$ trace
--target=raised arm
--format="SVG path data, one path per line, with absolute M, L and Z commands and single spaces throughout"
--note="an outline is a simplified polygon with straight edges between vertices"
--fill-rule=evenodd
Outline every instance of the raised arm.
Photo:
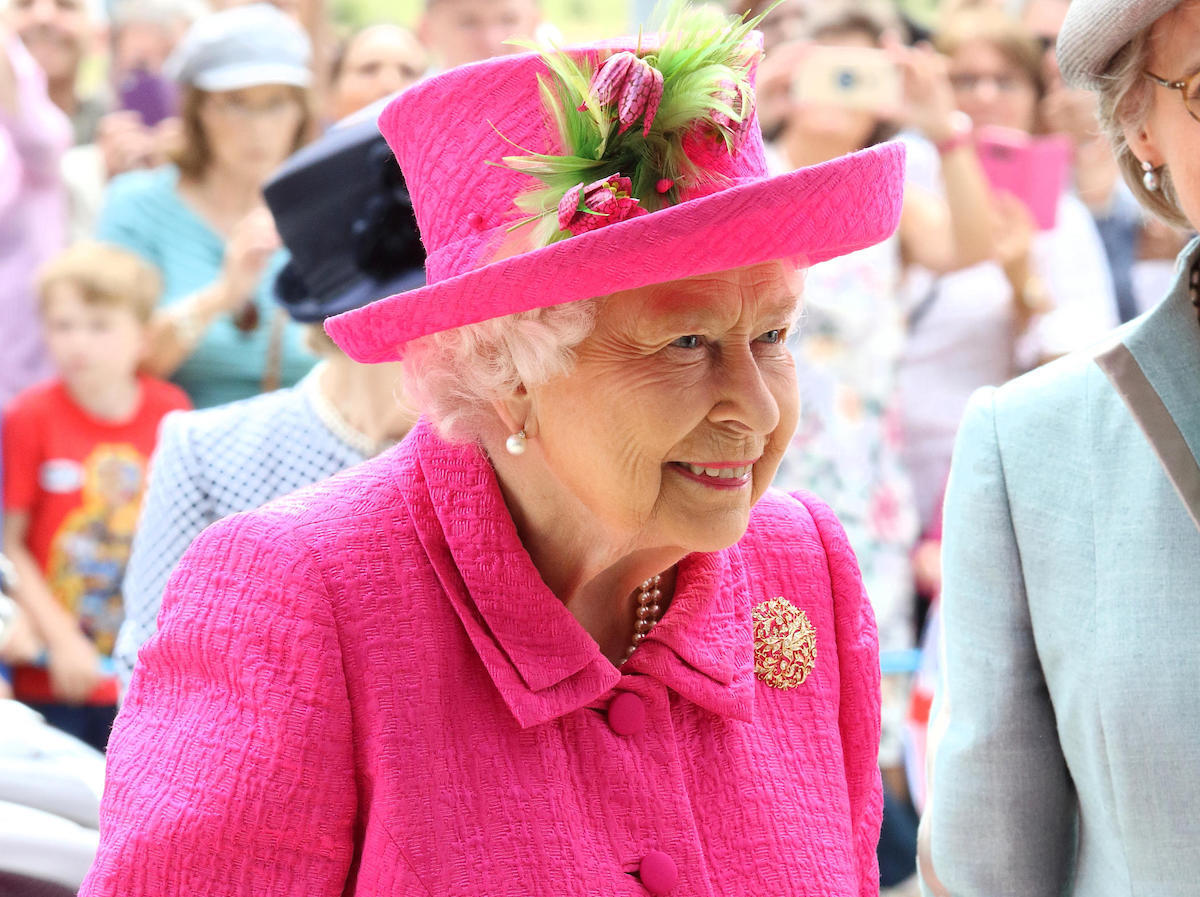
M 1074 792 L 1058 742 L 1053 710 L 1034 641 L 1019 550 L 1010 515 L 1007 483 L 994 423 L 994 390 L 986 389 L 973 397 L 958 436 L 944 515 L 942 618 L 943 658 L 928 742 L 928 798 L 919 839 L 919 869 L 925 895 L 971 897 L 1019 894 L 1028 897 L 1058 897 L 1069 872 L 1073 846 Z
M 323 583 L 308 554 L 278 517 L 257 512 L 228 518 L 208 529 L 190 548 L 168 585 L 158 634 L 146 645 L 109 745 L 107 784 L 101 808 L 101 842 L 97 859 L 80 892 L 83 897 L 328 897 L 343 894 L 353 855 L 357 799 L 351 740 L 351 718 L 338 635 Z
M 72 136 L 69 121 L 47 96 L 44 76 L 19 39 L 0 20 L 0 146 L 7 146 L 12 157 L 3 159 L 4 165 L 19 165 L 23 176 L 37 183 L 51 183 L 58 179 L 60 155 L 69 147 Z

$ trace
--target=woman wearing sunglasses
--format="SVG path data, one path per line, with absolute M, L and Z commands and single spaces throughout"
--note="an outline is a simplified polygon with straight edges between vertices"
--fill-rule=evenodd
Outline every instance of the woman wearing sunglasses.
M 930 734 L 930 796 L 921 837 L 921 870 L 928 894 L 1098 897 L 1195 893 L 1200 791 L 1195 774 L 1200 707 L 1196 584 L 1200 571 L 1200 242 L 1193 241 L 1180 255 L 1175 283 L 1157 307 L 1093 349 L 1077 353 L 999 389 L 983 390 L 971 402 L 957 446 L 946 506 L 943 603 L 944 663 Z M 1200 14 L 1199 0 L 1073 0 L 1058 43 L 1058 59 L 1067 82 L 1097 91 L 1102 127 L 1112 140 L 1120 167 L 1141 205 L 1168 222 L 1195 230 L 1200 223 Z
M 266 177 L 305 142 L 312 130 L 310 42 L 298 23 L 271 5 L 258 4 L 221 11 L 196 21 L 166 65 L 181 86 L 182 141 L 172 165 L 125 175 L 112 182 L 97 226 L 99 238 L 134 250 L 159 268 L 165 284 L 163 304 L 153 323 L 147 365 L 156 376 L 169 377 L 186 391 L 197 408 L 221 404 L 298 382 L 315 361 L 303 348 L 302 329 L 276 308 L 271 296 L 273 279 L 285 260 L 270 214 L 262 204 L 261 186 Z

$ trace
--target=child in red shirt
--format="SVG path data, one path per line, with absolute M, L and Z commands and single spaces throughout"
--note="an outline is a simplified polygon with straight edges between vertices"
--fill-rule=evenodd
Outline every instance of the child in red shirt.
M 102 671 L 122 620 L 121 584 L 138 515 L 148 461 L 156 442 L 159 423 L 169 411 L 189 408 L 189 399 L 175 386 L 137 373 L 147 344 L 149 321 L 162 289 L 157 273 L 134 255 L 114 247 L 85 242 L 70 248 L 50 262 L 38 279 L 39 312 L 57 378 L 20 393 L 5 411 L 3 422 L 4 519 L 3 550 L 17 568 L 16 596 L 46 646 L 46 667 L 17 667 L 13 681 L 14 696 L 39 710 L 52 723 L 103 750 L 117 708 L 115 677 Z

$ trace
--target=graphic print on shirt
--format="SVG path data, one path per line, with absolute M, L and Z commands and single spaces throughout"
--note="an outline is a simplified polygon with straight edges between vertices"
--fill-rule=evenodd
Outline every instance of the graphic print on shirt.
M 76 616 L 82 628 L 102 654 L 110 655 L 123 617 L 121 586 L 130 551 L 144 484 L 145 460 L 132 446 L 121 444 L 99 444 L 83 462 L 83 500 L 81 506 L 67 515 L 52 541 L 47 570 L 49 586 L 64 606 Z

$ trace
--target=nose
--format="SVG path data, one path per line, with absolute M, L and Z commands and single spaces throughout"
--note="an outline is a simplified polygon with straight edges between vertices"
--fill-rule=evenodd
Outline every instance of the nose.
M 776 430 L 781 418 L 779 405 L 765 378 L 752 348 L 747 344 L 723 351 L 720 363 L 715 369 L 717 400 L 709 414 L 709 420 L 735 430 L 740 434 L 766 435 Z

